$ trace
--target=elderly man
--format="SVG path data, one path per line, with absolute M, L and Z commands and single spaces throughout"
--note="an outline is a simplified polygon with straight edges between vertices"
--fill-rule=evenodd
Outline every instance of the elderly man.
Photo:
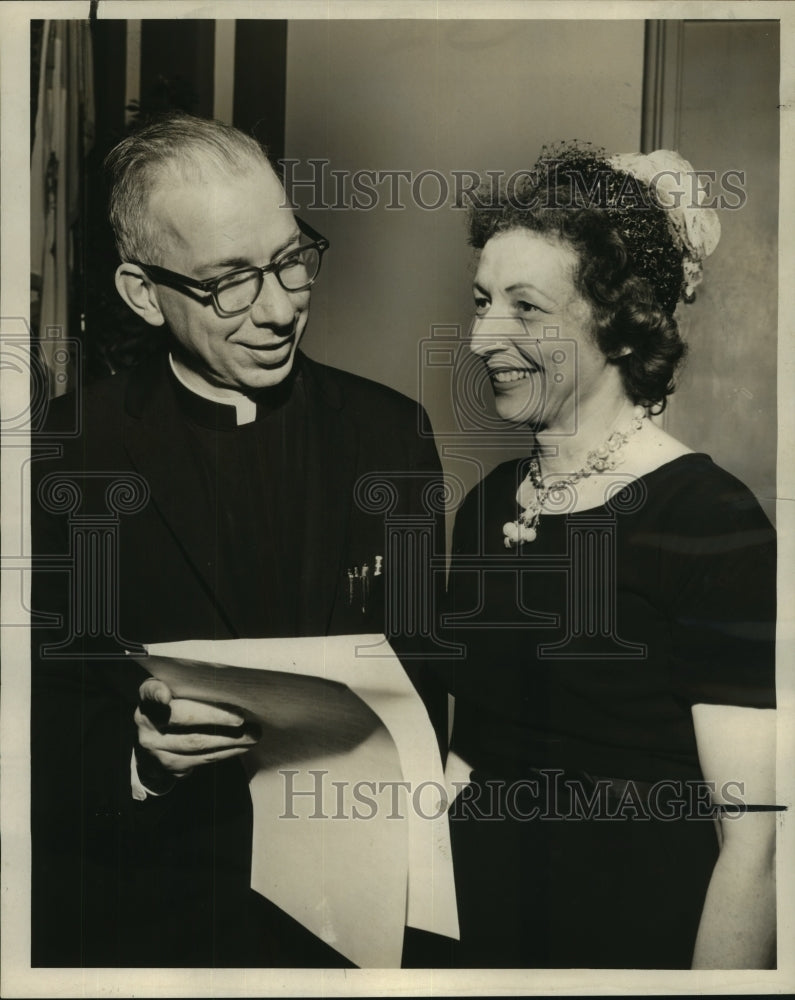
M 440 475 L 435 447 L 418 433 L 418 407 L 389 389 L 311 361 L 298 350 L 309 316 L 310 290 L 329 242 L 294 217 L 276 175 L 259 145 L 232 127 L 176 114 L 149 125 L 123 141 L 110 155 L 111 217 L 122 262 L 116 273 L 117 290 L 131 310 L 162 333 L 162 351 L 144 364 L 91 385 L 82 398 L 80 434 L 69 436 L 70 400 L 53 403 L 32 475 L 35 554 L 46 565 L 34 578 L 33 691 L 33 963 L 37 965 L 174 966 L 318 966 L 343 964 L 343 958 L 250 889 L 251 803 L 241 757 L 260 738 L 233 709 L 180 700 L 123 653 L 127 646 L 177 640 L 384 632 L 384 595 L 375 579 L 365 598 L 352 598 L 351 577 L 384 553 L 384 515 L 354 503 L 355 484 L 368 473 L 396 474 L 396 514 L 422 515 L 421 492 Z M 405 648 L 399 628 L 390 636 L 397 649 Z

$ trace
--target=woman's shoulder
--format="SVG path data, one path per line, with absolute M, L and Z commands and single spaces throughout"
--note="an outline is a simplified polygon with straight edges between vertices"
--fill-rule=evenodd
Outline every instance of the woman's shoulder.
M 649 487 L 667 492 L 670 501 L 678 497 L 685 500 L 689 497 L 711 502 L 721 506 L 726 505 L 748 508 L 759 506 L 753 492 L 735 475 L 715 462 L 710 455 L 704 452 L 689 451 L 657 466 L 643 477 L 648 481 Z
M 731 548 L 775 545 L 775 531 L 755 495 L 738 477 L 719 465 L 705 452 L 688 452 L 660 466 L 642 478 L 645 514 L 654 525 L 655 532 L 674 536 L 682 541 L 689 540 L 689 551 L 693 551 L 693 545 L 705 555 L 716 541 L 721 548 L 725 547 L 727 537 L 734 537 Z

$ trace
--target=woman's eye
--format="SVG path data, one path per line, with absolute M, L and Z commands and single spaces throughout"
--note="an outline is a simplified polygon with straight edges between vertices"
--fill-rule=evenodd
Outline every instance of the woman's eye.
M 476 311 L 480 313 L 484 312 L 488 307 L 489 303 L 486 298 L 476 296 L 474 299 L 474 303 Z
M 516 303 L 516 307 L 518 311 L 525 313 L 533 312 L 534 311 L 538 311 L 538 307 L 531 303 L 524 300 L 518 300 Z

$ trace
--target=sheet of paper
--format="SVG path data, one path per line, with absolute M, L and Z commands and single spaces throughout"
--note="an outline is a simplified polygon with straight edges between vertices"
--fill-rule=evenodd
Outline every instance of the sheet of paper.
M 313 638 L 197 641 L 151 645 L 144 666 L 167 682 L 178 696 L 238 706 L 264 728 L 259 746 L 247 756 L 254 807 L 252 886 L 363 968 L 399 966 L 404 923 L 457 938 L 458 928 L 442 768 L 433 731 L 421 701 L 383 636 L 339 636 Z

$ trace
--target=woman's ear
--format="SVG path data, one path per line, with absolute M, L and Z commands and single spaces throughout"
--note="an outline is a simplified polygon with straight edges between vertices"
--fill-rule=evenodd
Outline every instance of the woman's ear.
M 153 326 L 161 326 L 165 324 L 165 318 L 160 307 L 156 286 L 137 265 L 128 262 L 120 264 L 115 273 L 115 283 L 118 293 L 134 313 Z

